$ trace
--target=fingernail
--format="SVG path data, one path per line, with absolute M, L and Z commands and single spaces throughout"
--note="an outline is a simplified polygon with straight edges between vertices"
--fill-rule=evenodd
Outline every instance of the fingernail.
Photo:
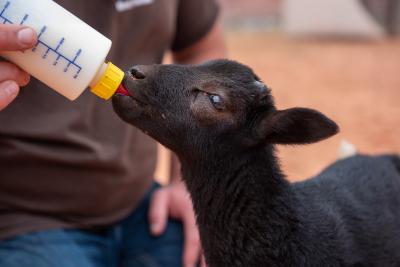
M 10 83 L 6 85 L 5 89 L 4 89 L 6 94 L 10 97 L 14 97 L 18 94 L 19 90 L 19 89 L 16 83 L 12 82 L 10 82 Z
M 158 234 L 160 226 L 159 224 L 155 223 L 154 223 L 150 225 L 152 234 Z
M 35 36 L 35 32 L 30 28 L 25 28 L 18 31 L 17 36 L 18 39 L 21 44 L 26 45 L 30 45 L 34 42 Z

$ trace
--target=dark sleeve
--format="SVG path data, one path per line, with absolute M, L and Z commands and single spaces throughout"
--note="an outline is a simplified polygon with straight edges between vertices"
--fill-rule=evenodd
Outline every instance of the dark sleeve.
M 194 44 L 208 33 L 214 25 L 219 14 L 219 5 L 217 4 L 217 0 L 179 0 L 179 5 L 178 7 L 175 38 L 171 47 L 173 51 L 181 50 Z

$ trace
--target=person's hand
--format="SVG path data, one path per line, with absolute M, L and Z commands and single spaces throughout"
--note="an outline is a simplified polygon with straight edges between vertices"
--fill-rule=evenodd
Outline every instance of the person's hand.
M 30 78 L 29 74 L 19 68 L 13 64 L 5 61 L 0 61 L 0 111 L 4 109 L 7 106 L 15 99 L 19 92 L 20 86 L 24 86 L 28 84 Z M 34 30 L 31 28 L 13 25 L 0 25 L 0 53 L 6 51 L 23 51 L 32 48 L 37 42 L 37 36 Z
M 164 231 L 169 217 L 183 221 L 184 233 L 184 244 L 183 263 L 184 267 L 192 267 L 196 266 L 200 258 L 202 259 L 202 267 L 205 266 L 204 260 L 201 255 L 201 247 L 199 235 L 195 220 L 195 218 L 192 203 L 189 195 L 184 184 L 182 182 L 178 183 L 174 183 L 166 187 L 158 189 L 153 195 L 151 202 L 149 214 L 150 228 L 153 235 L 161 235 Z

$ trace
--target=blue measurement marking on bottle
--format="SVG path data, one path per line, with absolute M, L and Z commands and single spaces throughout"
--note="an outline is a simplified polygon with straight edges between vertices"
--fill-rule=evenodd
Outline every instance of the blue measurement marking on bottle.
M 46 30 L 48 28 L 45 26 L 43 26 L 38 35 L 38 39 L 39 41 L 41 37 Z M 38 43 L 34 46 L 36 47 L 32 48 L 32 51 L 35 52 L 38 46 L 39 42 L 38 40 Z
M 28 14 L 25 14 L 21 22 L 20 21 L 20 25 L 23 25 L 25 23 L 29 16 Z
M 58 50 L 63 44 L 65 40 L 65 38 L 62 38 L 59 42 L 56 48 L 56 51 L 58 51 Z M 58 64 L 59 60 L 61 57 L 62 56 L 58 55 L 56 60 L 54 61 L 53 66 L 56 66 Z
M 67 57 L 60 52 L 59 51 L 60 48 L 66 41 L 64 37 L 59 41 L 56 48 L 53 48 L 41 39 L 44 33 L 46 32 L 47 28 L 46 26 L 43 26 L 40 31 L 38 35 L 38 42 L 32 50 L 32 52 L 36 52 L 39 46 L 43 46 L 46 50 L 42 57 L 44 59 L 46 59 L 50 53 L 54 53 L 57 59 L 53 62 L 53 66 L 57 66 L 61 59 L 62 60 L 66 61 L 67 66 L 63 69 L 64 73 L 68 72 L 71 66 L 76 68 L 76 71 L 73 76 L 75 80 L 77 79 L 83 68 L 75 62 L 82 53 L 82 49 L 79 49 L 72 60 Z M 11 2 L 8 0 L 3 8 L 0 12 L 0 21 L 3 20 L 1 24 L 16 24 L 6 17 L 5 14 L 6 10 L 10 8 Z M 30 14 L 25 14 L 20 23 L 18 24 L 23 25 L 28 19 Z
M 3 9 L 0 14 L 0 16 L 3 20 L 3 24 L 8 24 L 6 23 L 13 24 L 12 21 L 11 21 L 5 17 L 3 15 L 6 10 L 10 6 L 10 2 L 7 1 Z

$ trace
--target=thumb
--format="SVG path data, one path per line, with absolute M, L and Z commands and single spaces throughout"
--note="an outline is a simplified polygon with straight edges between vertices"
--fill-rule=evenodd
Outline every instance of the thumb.
M 37 42 L 37 36 L 36 32 L 32 29 L 27 27 L 23 27 L 15 25 L 0 25 L 0 51 L 8 51 L 25 50 L 33 47 Z
M 150 205 L 149 214 L 150 230 L 153 235 L 160 235 L 164 232 L 168 219 L 168 193 L 166 189 L 157 189 L 153 194 Z

